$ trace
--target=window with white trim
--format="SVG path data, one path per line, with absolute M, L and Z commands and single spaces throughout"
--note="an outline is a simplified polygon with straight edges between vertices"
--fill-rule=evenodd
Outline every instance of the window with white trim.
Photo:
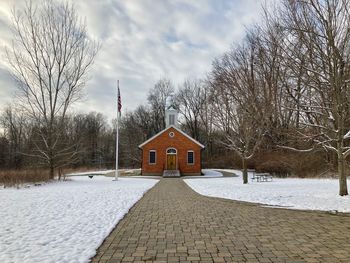
M 154 150 L 150 150 L 149 153 L 149 164 L 156 164 L 156 151 Z
M 194 152 L 192 151 L 188 151 L 187 154 L 187 164 L 192 165 L 194 164 Z

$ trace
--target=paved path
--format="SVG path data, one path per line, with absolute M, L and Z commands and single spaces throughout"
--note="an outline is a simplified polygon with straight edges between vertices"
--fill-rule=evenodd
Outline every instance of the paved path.
M 332 263 L 341 262 L 350 262 L 350 217 L 329 215 L 324 213 L 265 208 L 255 205 L 215 198 L 204 197 L 194 192 L 180 179 L 163 179 L 137 203 L 103 243 L 92 262 L 261 262 L 328 262 Z

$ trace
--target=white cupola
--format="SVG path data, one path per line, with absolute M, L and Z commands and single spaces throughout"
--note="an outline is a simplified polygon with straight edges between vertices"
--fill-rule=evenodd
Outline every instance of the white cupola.
M 174 126 L 177 127 L 178 119 L 178 112 L 174 106 L 173 99 L 173 95 L 171 95 L 166 99 L 165 112 L 165 118 L 166 128 L 170 126 Z

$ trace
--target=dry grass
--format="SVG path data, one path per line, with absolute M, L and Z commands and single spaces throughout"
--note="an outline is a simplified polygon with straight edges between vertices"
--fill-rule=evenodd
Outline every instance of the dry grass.
M 49 171 L 46 169 L 34 169 L 26 168 L 28 169 L 14 170 L 16 169 L 8 170 L 4 170 L 0 171 L 0 188 L 3 184 L 4 187 L 18 187 L 24 184 L 30 183 L 34 183 L 45 182 L 49 181 Z M 84 172 L 91 172 L 104 170 L 103 168 L 83 167 L 77 168 L 66 168 L 62 169 L 62 175 L 61 180 L 68 180 L 70 179 L 64 176 L 66 174 Z M 127 176 L 137 176 L 141 175 L 141 169 L 121 169 L 118 175 L 122 177 Z M 58 169 L 54 172 L 56 173 L 55 178 L 59 180 L 58 173 Z M 104 176 L 114 177 L 114 172 Z
M 119 173 L 120 176 L 140 176 L 141 174 L 141 169 L 122 169 L 124 170 L 120 170 Z
M 11 187 L 18 186 L 25 183 L 31 183 L 44 182 L 49 181 L 49 174 L 48 170 L 40 169 L 23 169 L 21 170 L 4 170 L 0 171 L 0 185 L 4 185 L 6 187 Z
M 248 161 L 248 168 L 253 169 L 259 172 L 268 172 L 280 177 L 300 177 L 302 178 L 307 177 L 324 178 L 335 177 L 337 176 L 336 167 L 331 165 L 337 162 L 335 156 L 333 160 L 331 155 L 327 156 L 327 154 L 323 152 L 301 153 L 291 151 L 279 150 L 271 151 L 273 150 L 262 150 L 255 154 L 254 158 Z M 215 156 L 208 162 L 203 162 L 203 168 L 209 167 L 222 168 L 222 169 L 230 167 L 230 168 L 241 169 L 242 165 L 241 160 L 235 153 L 223 153 L 222 157 Z M 348 166 L 348 172 L 350 175 L 350 165 Z M 350 157 L 349 159 L 349 164 L 350 164 Z
M 3 185 L 6 187 L 17 187 L 24 184 L 28 183 L 32 183 L 45 182 L 49 181 L 49 173 L 48 169 L 33 169 L 28 168 L 24 169 L 16 169 L 0 170 L 0 186 Z M 62 176 L 61 180 L 69 180 L 63 176 L 65 174 L 77 172 L 97 171 L 101 170 L 100 168 L 82 167 L 77 168 L 66 168 L 62 170 Z M 56 168 L 55 174 L 55 178 L 58 179 L 58 171 Z
M 64 168 L 62 171 L 63 174 L 80 173 L 83 172 L 89 172 L 105 170 L 105 168 L 101 168 L 89 167 L 81 166 L 83 167 L 71 168 Z
M 272 152 L 265 151 L 265 152 L 258 154 L 254 160 L 255 162 L 255 169 L 258 171 L 269 172 L 283 177 L 285 176 L 302 177 L 300 178 L 309 177 L 328 177 L 333 175 L 330 165 L 325 161 L 325 156 L 322 152 L 312 153 L 298 153 L 294 152 L 278 151 Z

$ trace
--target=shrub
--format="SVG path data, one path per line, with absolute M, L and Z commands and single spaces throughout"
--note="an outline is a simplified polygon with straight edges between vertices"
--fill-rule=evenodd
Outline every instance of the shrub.
M 312 177 L 329 176 L 329 173 L 325 173 L 325 171 L 330 171 L 332 168 L 329 162 L 325 161 L 326 157 L 323 152 L 301 153 L 289 151 L 269 151 L 262 152 L 257 155 L 255 159 L 255 169 L 258 171 L 269 172 L 281 177 L 290 176 L 290 175 L 300 177 Z
M 25 183 L 29 183 L 44 182 L 49 181 L 49 174 L 48 170 L 42 169 L 24 169 L 22 170 L 6 170 L 0 171 L 0 184 L 2 184 L 7 187 L 16 186 L 18 186 Z

